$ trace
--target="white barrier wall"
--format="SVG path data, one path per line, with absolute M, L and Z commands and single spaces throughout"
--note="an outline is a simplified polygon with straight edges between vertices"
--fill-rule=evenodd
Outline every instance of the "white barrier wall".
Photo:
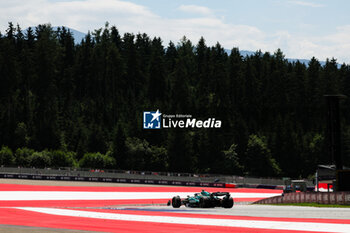
M 308 203 L 331 204 L 343 204 L 350 205 L 350 192 L 328 192 L 330 193 L 320 192 L 316 193 L 310 192 L 301 192 L 297 193 L 287 193 L 282 196 L 271 197 L 271 198 L 260 200 L 254 203 L 259 204 L 268 204 L 289 203 Z

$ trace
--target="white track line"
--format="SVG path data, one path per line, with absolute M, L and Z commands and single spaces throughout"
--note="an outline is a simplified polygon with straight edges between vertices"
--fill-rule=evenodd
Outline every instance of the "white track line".
M 325 232 L 329 232 L 350 233 L 350 224 L 319 223 L 301 222 L 272 221 L 244 220 L 220 219 L 197 218 L 183 217 L 155 216 L 139 215 L 108 213 L 62 209 L 48 208 L 38 208 L 22 207 L 16 209 L 19 209 L 47 214 L 66 216 L 92 218 L 114 220 L 133 221 L 150 222 L 161 223 L 182 224 L 216 226 L 234 227 L 253 228 L 265 229 L 288 230 L 310 231 Z
M 26 200 L 24 201 L 47 200 L 123 200 L 146 199 L 169 199 L 175 196 L 185 197 L 188 195 L 193 195 L 193 192 L 183 192 L 179 193 L 173 192 L 174 193 L 164 192 L 82 192 L 60 191 L 0 191 L 0 201 L 19 201 Z M 273 193 L 231 193 L 232 198 L 265 198 L 273 196 L 280 195 Z

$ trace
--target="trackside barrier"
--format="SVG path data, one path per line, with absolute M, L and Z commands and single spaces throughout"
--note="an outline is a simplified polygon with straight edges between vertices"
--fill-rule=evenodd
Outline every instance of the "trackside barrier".
M 272 178 L 259 178 L 208 174 L 196 174 L 184 173 L 162 172 L 136 171 L 108 170 L 75 168 L 36 168 L 14 167 L 8 167 L 0 166 L 0 178 L 5 175 L 9 178 L 34 179 L 38 179 L 38 177 L 44 177 L 45 180 L 61 180 L 84 181 L 113 182 L 133 183 L 148 184 L 174 185 L 201 186 L 205 187 L 208 183 L 212 185 L 208 187 L 246 188 L 275 189 L 283 189 L 284 185 L 284 181 L 282 179 Z M 308 181 L 309 185 L 312 184 L 312 181 Z
M 161 185 L 189 186 L 209 187 L 230 188 L 247 188 L 270 189 L 282 189 L 282 186 L 266 185 L 239 185 L 232 183 L 207 182 L 200 182 L 169 180 L 147 179 L 120 178 L 96 177 L 69 176 L 54 175 L 28 174 L 8 174 L 0 173 L 0 178 L 20 179 L 43 180 L 69 181 L 76 181 L 99 182 L 124 183 L 146 184 Z
M 265 199 L 264 199 L 254 202 L 254 204 L 268 204 L 289 203 L 310 203 L 327 204 L 331 204 L 350 205 L 350 192 L 330 192 L 326 193 L 322 192 L 314 193 L 316 192 L 301 192 L 297 193 L 287 193 L 282 196 L 277 196 Z
M 230 183 L 226 183 L 225 186 L 225 188 L 236 188 L 236 184 Z
M 35 174 L 55 176 L 72 176 L 91 177 L 114 178 L 139 179 L 145 179 L 168 180 L 192 182 L 229 183 L 244 185 L 254 184 L 279 186 L 285 184 L 282 178 L 263 178 L 245 177 L 232 175 L 208 174 L 194 174 L 188 173 L 166 172 L 142 171 L 125 170 L 99 169 L 73 168 L 65 167 L 67 168 L 38 168 L 16 167 L 8 167 L 0 166 L 0 173 L 5 174 Z M 307 185 L 312 185 L 312 182 Z
M 0 174 L 0 178 L 22 179 L 43 180 L 48 180 L 71 181 L 77 181 L 100 182 L 124 183 L 146 184 L 163 185 L 189 186 L 212 187 L 217 187 L 224 188 L 226 183 L 197 182 L 175 181 L 166 180 L 144 179 L 110 178 L 103 177 L 88 177 L 66 176 L 60 176 L 42 175 L 38 175 L 8 174 Z
M 124 183 L 146 184 L 161 185 L 189 186 L 209 187 L 232 188 L 239 188 L 237 187 L 244 188 L 242 187 L 249 188 L 275 189 L 283 189 L 279 186 L 268 185 L 239 185 L 232 183 L 207 182 L 194 182 L 171 180 L 144 179 L 117 178 L 99 177 L 92 177 L 70 176 L 53 175 L 29 174 L 0 174 L 0 178 L 20 179 L 43 180 L 69 181 L 76 181 L 99 182 Z
M 44 180 L 72 181 L 102 182 L 121 183 L 149 184 L 160 185 L 166 185 L 189 186 L 209 187 L 232 188 L 245 188 L 268 189 L 277 189 L 282 190 L 284 186 L 274 185 L 245 184 L 224 183 L 220 182 L 204 182 L 192 181 L 170 180 L 148 179 L 130 178 L 126 178 L 100 177 L 93 177 L 73 176 L 61 175 L 27 174 L 0 173 L 0 178 L 21 179 Z

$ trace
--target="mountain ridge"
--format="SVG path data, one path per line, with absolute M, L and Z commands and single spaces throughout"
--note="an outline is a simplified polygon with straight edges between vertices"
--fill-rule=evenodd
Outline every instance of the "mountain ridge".
M 81 42 L 87 34 L 87 33 L 82 32 L 72 28 L 64 26 L 54 26 L 52 27 L 55 31 L 56 30 L 60 27 L 64 27 L 72 33 L 74 40 L 75 43 L 77 44 Z M 310 59 L 289 58 L 288 58 L 286 58 L 288 62 L 294 63 L 298 61 L 303 64 L 307 66 L 309 65 Z M 244 50 L 239 50 L 240 54 L 242 57 L 251 56 L 255 55 L 256 51 Z M 225 51 L 229 56 L 231 52 L 231 49 L 225 49 Z M 327 63 L 324 61 L 319 61 L 320 65 L 323 66 Z M 342 65 L 338 63 L 338 67 L 340 67 Z M 26 29 L 21 32 L 25 33 Z

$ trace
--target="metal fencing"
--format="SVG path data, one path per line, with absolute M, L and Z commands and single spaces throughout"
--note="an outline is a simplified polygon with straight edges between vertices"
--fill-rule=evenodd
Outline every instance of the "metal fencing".
M 319 192 L 301 192 L 299 193 L 287 193 L 281 196 L 277 196 L 257 201 L 255 204 L 269 204 L 292 203 L 309 203 L 328 204 L 332 204 L 349 205 L 350 203 L 350 192 L 329 192 L 325 193 Z
M 103 178 L 137 179 L 166 180 L 192 182 L 232 183 L 245 186 L 247 184 L 252 185 L 256 184 L 263 185 L 280 186 L 284 185 L 284 181 L 282 179 L 272 178 L 259 178 L 236 176 L 206 174 L 179 173 L 167 172 L 132 171 L 116 170 L 83 169 L 69 168 L 60 168 L 56 169 L 50 168 L 34 168 L 12 167 L 0 167 L 0 173 L 7 174 L 35 175 L 58 176 L 92 177 Z

